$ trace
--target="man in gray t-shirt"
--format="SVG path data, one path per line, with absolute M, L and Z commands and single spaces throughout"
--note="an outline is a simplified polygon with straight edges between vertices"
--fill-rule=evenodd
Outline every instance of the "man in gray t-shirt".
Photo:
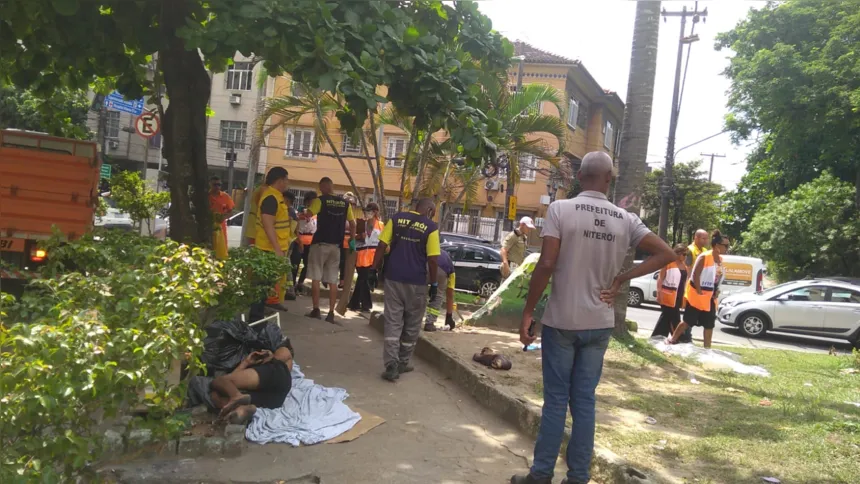
M 630 279 L 653 272 L 673 261 L 676 256 L 667 244 L 648 230 L 637 216 L 609 202 L 606 196 L 615 173 L 611 159 L 605 152 L 591 152 L 584 157 L 578 176 L 583 192 L 577 198 L 552 202 L 545 218 L 541 255 L 532 276 L 521 325 L 520 341 L 527 345 L 536 339 L 529 331 L 534 309 L 552 276 L 553 283 L 541 331 L 544 399 L 542 418 L 534 453 L 534 463 L 528 475 L 513 476 L 511 484 L 550 484 L 562 439 L 568 407 L 573 407 L 573 428 L 566 456 L 568 466 L 567 483 L 588 483 L 594 440 L 595 414 L 595 390 L 601 375 L 604 354 L 614 327 L 614 314 L 611 305 L 622 284 Z M 637 247 L 653 255 L 639 266 L 619 275 L 626 255 L 631 247 Z

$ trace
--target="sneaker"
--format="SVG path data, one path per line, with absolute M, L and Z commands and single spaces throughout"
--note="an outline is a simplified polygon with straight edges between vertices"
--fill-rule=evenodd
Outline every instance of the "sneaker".
M 408 364 L 410 363 L 407 362 L 400 362 L 397 367 L 400 374 L 406 373 L 414 371 L 414 367 Z
M 319 308 L 313 308 L 312 311 L 307 314 L 306 313 L 306 317 L 316 319 L 321 319 L 321 313 Z
M 552 478 L 536 478 L 528 474 L 526 475 L 513 475 L 509 483 L 514 484 L 552 484 Z
M 424 329 L 425 332 L 433 332 L 437 331 L 437 329 L 435 325 L 431 324 L 425 324 Z
M 383 379 L 393 382 L 397 380 L 400 376 L 397 362 L 391 362 L 386 366 L 386 370 L 381 375 Z
M 335 315 L 334 312 L 330 311 L 325 319 L 327 322 L 332 323 L 336 323 L 335 319 Z
M 285 300 L 289 300 L 293 301 L 297 299 L 297 295 L 296 292 L 291 290 L 292 291 L 287 291 L 285 294 Z

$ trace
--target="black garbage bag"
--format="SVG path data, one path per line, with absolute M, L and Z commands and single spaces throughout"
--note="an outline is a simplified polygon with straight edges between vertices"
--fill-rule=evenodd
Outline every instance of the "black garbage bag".
M 204 341 L 204 351 L 201 359 L 207 367 L 207 374 L 211 376 L 226 372 L 231 372 L 251 352 L 265 349 L 273 352 L 283 345 L 292 348 L 287 339 L 286 340 L 277 324 L 271 322 L 253 327 L 237 318 L 230 321 L 216 321 L 207 327 L 207 335 Z

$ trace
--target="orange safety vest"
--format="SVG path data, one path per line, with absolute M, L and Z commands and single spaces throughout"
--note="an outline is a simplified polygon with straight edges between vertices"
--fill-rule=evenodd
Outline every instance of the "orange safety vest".
M 658 303 L 663 306 L 675 307 L 681 278 L 681 271 L 677 262 L 673 262 L 666 266 L 665 273 L 661 286 L 658 289 Z
M 710 311 L 711 305 L 711 300 L 713 299 L 715 287 L 718 280 L 717 266 L 716 266 L 712 249 L 701 253 L 700 258 L 702 259 L 703 267 L 700 276 L 700 285 L 703 293 L 700 296 L 693 285 L 693 273 L 695 269 L 695 263 L 689 277 L 689 280 L 686 287 L 685 296 L 688 304 L 702 311 Z
M 356 267 L 372 267 L 374 258 L 379 241 L 379 236 L 385 228 L 381 221 L 377 219 L 370 233 L 365 235 L 365 239 L 362 241 L 358 241 Z

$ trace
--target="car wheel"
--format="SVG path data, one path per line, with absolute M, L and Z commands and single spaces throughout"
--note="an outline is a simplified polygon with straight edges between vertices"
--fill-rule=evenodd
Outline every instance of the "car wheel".
M 499 280 L 486 280 L 481 282 L 479 290 L 480 295 L 484 297 L 489 297 L 498 289 L 499 285 Z
M 644 298 L 644 294 L 640 289 L 636 288 L 630 288 L 628 294 L 628 301 L 627 303 L 629 307 L 639 307 L 643 302 Z
M 738 326 L 743 334 L 749 337 L 755 338 L 763 336 L 769 328 L 769 319 L 762 312 L 749 312 L 741 315 L 738 319 Z

